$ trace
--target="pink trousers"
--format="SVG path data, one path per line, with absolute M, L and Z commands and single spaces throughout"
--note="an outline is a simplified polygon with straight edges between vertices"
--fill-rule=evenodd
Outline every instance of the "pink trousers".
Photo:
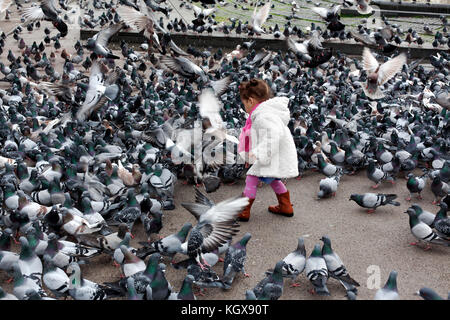
M 243 194 L 247 197 L 251 199 L 255 199 L 257 191 L 257 189 L 258 181 L 261 180 L 265 182 L 268 180 L 264 179 L 260 179 L 258 176 L 247 175 L 246 180 L 246 185 Z M 287 192 L 287 189 L 280 179 L 276 179 L 272 181 L 271 180 L 270 185 L 276 194 L 281 194 Z

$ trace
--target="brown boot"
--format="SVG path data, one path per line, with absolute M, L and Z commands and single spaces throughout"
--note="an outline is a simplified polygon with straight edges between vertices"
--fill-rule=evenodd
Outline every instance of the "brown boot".
M 269 206 L 268 210 L 272 213 L 289 217 L 292 217 L 294 213 L 293 212 L 293 207 L 290 201 L 289 191 L 286 192 L 282 194 L 276 194 L 279 204 L 276 206 Z
M 239 215 L 237 219 L 238 221 L 242 221 L 246 222 L 249 221 L 250 215 L 250 210 L 255 199 L 250 199 L 249 197 L 249 203 Z

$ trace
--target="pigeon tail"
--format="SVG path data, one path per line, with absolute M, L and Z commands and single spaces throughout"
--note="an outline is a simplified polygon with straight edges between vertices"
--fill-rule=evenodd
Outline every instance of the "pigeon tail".
M 400 206 L 400 203 L 396 201 L 392 201 L 394 200 L 398 197 L 397 196 L 396 194 L 386 194 L 385 197 L 386 195 L 386 199 L 385 203 L 388 204 L 390 204 L 396 206 Z

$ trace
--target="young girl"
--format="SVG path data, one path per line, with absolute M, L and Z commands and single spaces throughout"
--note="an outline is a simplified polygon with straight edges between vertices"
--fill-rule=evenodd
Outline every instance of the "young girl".
M 298 164 L 296 147 L 290 131 L 287 125 L 290 119 L 290 113 L 288 107 L 289 98 L 283 97 L 277 97 L 271 98 L 271 90 L 265 81 L 257 79 L 251 79 L 250 81 L 241 83 L 239 87 L 241 100 L 245 107 L 246 111 L 249 115 L 240 136 L 238 150 L 239 154 L 245 159 L 246 163 L 253 164 L 247 173 L 246 184 L 243 195 L 249 198 L 249 204 L 238 216 L 238 221 L 248 221 L 250 217 L 250 210 L 256 196 L 258 181 L 262 181 L 270 185 L 276 194 L 279 204 L 275 206 L 269 206 L 268 210 L 272 213 L 289 217 L 293 217 L 293 209 L 288 191 L 280 179 L 298 176 Z

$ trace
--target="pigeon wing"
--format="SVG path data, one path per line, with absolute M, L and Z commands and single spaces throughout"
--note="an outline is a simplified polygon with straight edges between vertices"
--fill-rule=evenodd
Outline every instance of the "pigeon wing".
M 153 22 L 152 21 L 145 13 L 137 11 L 127 6 L 121 6 L 118 10 L 121 18 L 129 25 L 135 28 L 139 31 L 144 30 L 146 29 L 148 24 Z
M 328 14 L 328 10 L 325 8 L 318 7 L 314 7 L 310 9 L 321 17 L 321 18 L 326 19 Z
M 111 26 L 100 31 L 94 36 L 94 40 L 100 45 L 106 47 L 111 37 L 123 28 L 125 24 L 124 22 L 120 22 Z
M 205 17 L 206 17 L 215 12 L 216 10 L 216 8 L 208 8 L 210 9 L 205 9 L 203 12 Z
M 228 76 L 224 78 L 216 81 L 211 81 L 211 83 L 210 83 L 216 96 L 220 97 L 226 90 L 228 87 L 231 81 L 231 76 Z
M 29 21 L 44 20 L 46 17 L 41 7 L 35 6 L 36 7 L 31 7 L 27 8 L 22 11 L 22 19 L 23 17 L 25 21 Z
M 202 13 L 202 9 L 195 5 L 192 5 L 192 7 L 196 16 L 197 16 Z M 205 15 L 206 17 L 206 14 Z
M 253 24 L 261 27 L 264 24 L 268 17 L 271 6 L 271 1 L 268 1 L 255 15 L 255 11 L 252 18 L 252 20 Z M 255 10 L 256 12 L 256 8 L 255 6 Z
M 352 31 L 350 31 L 350 32 L 352 36 L 355 40 L 360 42 L 368 46 L 376 46 L 376 42 L 373 39 L 366 35 L 362 35 L 356 32 Z
M 378 61 L 376 59 L 371 52 L 366 46 L 363 51 L 363 69 L 369 72 L 375 72 L 379 65 Z
M 77 119 L 84 120 L 92 111 L 92 109 L 99 101 L 103 94 L 103 92 L 99 91 L 98 88 L 103 87 L 104 81 L 104 77 L 100 70 L 99 66 L 96 62 L 92 68 L 89 82 L 89 86 L 87 91 L 85 100 L 81 108 L 77 114 Z
M 197 188 L 195 187 L 194 186 L 195 192 L 195 199 L 196 203 L 205 205 L 206 206 L 210 207 L 210 208 L 214 206 L 214 202 L 213 202 Z
M 392 78 L 397 73 L 400 71 L 407 60 L 406 55 L 403 53 L 396 57 L 386 62 L 380 66 L 379 73 L 378 81 L 379 85 L 382 85 Z
M 217 248 L 222 244 L 227 242 L 229 240 L 238 232 L 237 227 L 238 226 L 235 222 L 236 217 L 247 204 L 248 206 L 248 198 L 242 197 L 236 197 L 221 202 L 214 206 L 206 213 L 201 216 L 199 222 L 199 226 L 201 227 L 204 238 L 203 245 L 204 249 L 208 251 L 212 251 Z

